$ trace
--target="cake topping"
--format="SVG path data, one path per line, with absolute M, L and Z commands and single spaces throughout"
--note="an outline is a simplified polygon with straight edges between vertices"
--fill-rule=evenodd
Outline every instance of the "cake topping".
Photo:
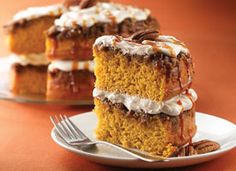
M 143 31 L 140 31 L 135 33 L 131 36 L 131 40 L 137 41 L 137 42 L 141 43 L 145 40 L 150 40 L 154 41 L 157 40 L 158 36 L 159 36 L 159 32 L 156 30 L 147 30 Z
M 107 100 L 111 101 L 111 103 L 115 104 L 120 103 L 124 105 L 129 111 L 140 112 L 145 112 L 145 113 L 153 115 L 163 113 L 172 116 L 177 116 L 182 113 L 181 112 L 189 110 L 193 107 L 194 102 L 197 100 L 197 96 L 196 92 L 192 89 L 188 89 L 188 95 L 186 95 L 186 92 L 180 94 L 168 100 L 158 102 L 148 99 L 141 98 L 137 96 L 133 96 L 116 92 L 110 92 L 95 88 L 93 92 L 93 96 L 101 100 Z M 181 107 L 179 104 L 181 101 Z
M 65 8 L 62 4 L 57 4 L 55 5 L 39 7 L 32 7 L 28 8 L 25 10 L 19 12 L 13 17 L 13 21 L 18 21 L 23 19 L 28 20 L 29 20 L 45 16 L 58 16 L 62 14 L 66 9 Z
M 49 62 L 45 54 L 43 53 L 36 54 L 38 53 L 34 54 L 20 55 L 18 55 L 14 54 L 10 55 L 9 60 L 10 64 L 14 64 L 16 63 L 24 66 L 29 65 L 37 65 L 35 66 L 44 65 L 48 65 L 49 63 Z
M 140 33 L 136 35 L 132 36 L 135 37 L 131 39 L 129 38 L 124 38 L 117 36 L 104 36 L 100 37 L 95 41 L 94 46 L 95 46 L 99 49 L 101 49 L 105 47 L 109 47 L 120 51 L 123 55 L 127 55 L 148 56 L 161 53 L 171 57 L 176 57 L 181 53 L 188 55 L 189 51 L 186 47 L 184 43 L 180 42 L 179 40 L 172 36 L 160 35 L 157 37 L 158 32 L 150 32 L 149 30 L 149 33 L 145 35 L 144 33 Z M 138 42 L 131 40 L 133 39 L 137 40 L 143 40 L 141 43 L 136 43 Z M 144 40 L 143 39 L 145 38 L 150 40 Z M 156 40 L 151 40 L 149 39 L 154 39 Z
M 94 70 L 94 62 L 93 60 L 89 61 L 78 61 L 78 62 L 62 60 L 53 60 L 49 66 L 48 69 L 50 71 L 54 71 L 52 70 L 57 69 L 67 72 L 75 70 L 89 70 L 91 72 L 95 71 Z
M 85 27 L 90 27 L 97 23 L 113 23 L 115 19 L 115 23 L 120 23 L 126 19 L 129 18 L 133 20 L 141 21 L 145 20 L 149 17 L 150 13 L 150 11 L 146 9 L 141 9 L 130 6 L 113 3 L 100 3 L 100 2 L 95 5 L 91 7 L 82 9 L 78 8 L 75 9 L 63 14 L 60 19 L 55 20 L 55 25 L 63 30 L 65 28 L 73 28 L 78 25 L 78 26 Z
M 10 32 L 14 30 L 16 28 L 24 26 L 28 23 L 28 21 L 42 17 L 50 16 L 57 17 L 59 16 L 67 10 L 62 4 L 57 4 L 55 5 L 39 7 L 31 7 L 19 12 L 14 15 L 12 21 L 5 25 L 4 24 L 4 29 L 8 32 Z

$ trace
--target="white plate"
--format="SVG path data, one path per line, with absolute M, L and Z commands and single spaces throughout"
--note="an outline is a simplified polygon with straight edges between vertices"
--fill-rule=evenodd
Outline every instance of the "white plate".
M 11 92 L 9 88 L 10 68 L 12 63 L 10 59 L 9 61 L 9 57 L 0 57 L 0 73 L 1 77 L 0 82 L 0 99 L 13 101 L 17 102 L 32 103 L 54 104 L 65 105 L 93 105 L 93 100 L 67 100 L 63 99 L 53 100 L 46 100 L 45 96 L 39 95 L 15 95 L 12 93 Z
M 171 158 L 166 162 L 156 162 L 150 163 L 141 161 L 114 149 L 103 145 L 99 145 L 97 149 L 89 152 L 83 151 L 75 147 L 70 146 L 63 141 L 53 128 L 51 134 L 52 139 L 59 145 L 64 148 L 92 161 L 103 164 L 108 165 L 123 167 L 136 168 L 165 168 L 185 166 L 196 164 L 211 160 L 218 157 L 222 155 L 236 146 L 236 125 L 226 120 L 210 115 L 197 112 L 196 115 L 196 121 L 198 128 L 197 132 L 192 142 L 204 139 L 208 139 L 216 141 L 221 144 L 221 148 L 215 152 L 187 157 L 175 157 Z M 97 122 L 96 115 L 92 112 L 88 112 L 71 117 L 71 119 L 90 139 L 95 140 L 94 132 Z

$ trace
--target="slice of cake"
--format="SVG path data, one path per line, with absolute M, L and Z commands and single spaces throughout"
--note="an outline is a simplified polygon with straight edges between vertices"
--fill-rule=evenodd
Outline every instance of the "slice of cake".
M 79 8 L 73 9 L 68 12 L 63 14 L 59 19 L 55 20 L 54 26 L 50 28 L 47 33 L 46 46 L 46 53 L 48 58 L 52 63 L 51 65 L 60 61 L 60 67 L 52 70 L 48 70 L 48 77 L 47 92 L 47 99 L 52 100 L 59 97 L 63 97 L 68 100 L 73 99 L 83 99 L 83 97 L 89 97 L 92 99 L 92 87 L 91 83 L 94 79 L 91 74 L 94 71 L 88 70 L 84 66 L 84 69 L 80 67 L 71 67 L 77 65 L 90 63 L 93 59 L 92 50 L 92 45 L 97 37 L 108 34 L 117 34 L 125 36 L 130 35 L 136 31 L 148 28 L 158 28 L 157 21 L 150 16 L 150 11 L 146 9 L 141 9 L 130 6 L 112 3 L 102 2 L 98 2 L 90 0 L 82 0 L 79 4 Z M 68 63 L 70 65 L 69 70 L 61 69 L 67 67 Z M 66 84 L 65 80 L 67 80 L 69 84 L 65 85 Z M 81 79 L 77 77 L 81 75 Z M 73 81 L 75 77 L 77 81 Z
M 11 70 L 11 83 L 10 87 L 14 94 L 39 94 L 44 95 L 46 91 L 46 78 L 48 61 L 45 55 L 45 37 L 44 33 L 49 27 L 53 25 L 55 19 L 59 17 L 66 9 L 61 3 L 56 5 L 41 7 L 34 7 L 18 12 L 13 18 L 12 22 L 4 26 L 5 30 L 7 34 L 8 45 L 10 52 L 14 54 L 11 60 L 13 64 Z
M 120 36 L 103 36 L 97 39 L 94 45 L 93 50 L 96 65 L 95 70 L 96 81 L 93 93 L 95 100 L 95 112 L 98 118 L 98 123 L 96 131 L 96 135 L 98 139 L 110 142 L 116 144 L 120 144 L 127 147 L 136 148 L 156 155 L 169 156 L 176 152 L 177 148 L 189 142 L 196 132 L 195 117 L 195 103 L 197 96 L 194 90 L 190 88 L 193 76 L 193 70 L 192 59 L 186 46 L 181 42 L 172 36 L 159 35 L 157 31 L 149 30 L 138 32 L 128 38 L 124 38 Z
M 27 55 L 27 57 L 23 55 L 22 56 L 13 54 L 9 57 L 11 65 L 10 78 L 10 89 L 14 94 L 21 95 L 44 95 L 46 91 L 46 86 L 47 74 L 46 76 L 47 70 L 48 65 L 47 67 L 48 62 L 44 55 L 31 54 Z
M 75 100 L 79 100 L 82 102 L 91 101 L 92 99 L 92 94 L 91 96 L 94 86 L 94 81 L 95 81 L 93 72 L 94 70 L 94 62 L 93 60 L 89 61 L 76 61 L 78 62 L 70 61 L 54 60 L 49 66 L 48 71 L 47 92 L 47 96 L 48 100 L 54 99 Z

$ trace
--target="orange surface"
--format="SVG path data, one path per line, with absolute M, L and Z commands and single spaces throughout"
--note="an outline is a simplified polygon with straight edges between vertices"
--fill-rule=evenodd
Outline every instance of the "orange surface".
M 235 55 L 236 39 L 236 1 L 232 0 L 227 0 L 223 1 L 217 0 L 213 1 L 197 0 L 144 0 L 119 0 L 119 2 L 134 4 L 138 6 L 150 8 L 155 16 L 159 19 L 162 27 L 162 32 L 166 34 L 172 34 L 186 43 L 190 49 L 196 65 L 196 74 L 194 86 L 199 95 L 199 99 L 197 103 L 197 110 L 208 113 L 236 122 L 235 103 L 236 105 L 236 59 Z M 125 170 L 101 165 L 90 162 L 72 153 L 66 151 L 56 145 L 50 138 L 50 131 L 52 127 L 49 121 L 49 115 L 62 113 L 66 113 L 71 115 L 91 110 L 93 107 L 64 107 L 56 106 L 20 104 L 10 102 L 0 101 L 0 170 L 91 170 L 95 171 L 102 170 Z M 231 171 L 236 170 L 236 148 L 220 158 L 203 164 L 177 169 L 180 170 L 218 170 Z M 37 0 L 8 0 L 0 5 L 0 25 L 8 21 L 11 15 L 23 7 L 30 5 L 34 5 L 45 4 L 47 1 Z M 1 34 L 0 55 L 7 54 L 6 48 L 3 45 Z M 47 2 L 56 2 L 56 0 L 48 0 Z

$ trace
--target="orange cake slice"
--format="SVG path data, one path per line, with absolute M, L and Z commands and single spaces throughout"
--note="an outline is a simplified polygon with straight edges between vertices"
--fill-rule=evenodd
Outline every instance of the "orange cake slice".
M 11 63 L 11 68 L 10 81 L 11 79 L 10 85 L 10 89 L 14 94 L 23 95 L 41 95 L 41 98 L 46 92 L 46 80 L 47 80 L 46 76 L 47 70 L 47 66 L 48 62 L 44 54 L 39 54 L 35 55 L 31 54 L 26 57 L 12 54 L 9 58 L 9 59 Z
M 45 37 L 44 33 L 49 27 L 53 25 L 55 19 L 59 17 L 67 9 L 61 4 L 54 5 L 41 7 L 32 7 L 25 10 L 19 12 L 15 15 L 10 23 L 4 26 L 5 30 L 7 34 L 8 45 L 10 52 L 14 54 L 10 56 L 12 64 L 11 71 L 11 83 L 10 88 L 14 94 L 26 95 L 37 94 L 41 95 L 45 95 L 46 91 L 47 66 L 49 62 L 45 55 Z
M 48 58 L 52 63 L 49 67 L 48 73 L 47 94 L 47 99 L 52 100 L 52 99 L 61 98 L 69 100 L 86 100 L 90 99 L 92 102 L 92 93 L 94 80 L 93 71 L 85 69 L 89 67 L 79 68 L 72 66 L 80 66 L 86 64 L 91 63 L 93 59 L 92 50 L 92 46 L 96 38 L 105 34 L 111 34 L 130 35 L 136 31 L 148 28 L 158 28 L 157 21 L 150 16 L 150 11 L 146 9 L 141 9 L 130 6 L 112 3 L 82 0 L 79 4 L 79 8 L 71 10 L 63 14 L 59 19 L 55 20 L 54 26 L 51 27 L 47 33 L 46 46 L 46 54 Z M 61 67 L 50 70 L 51 66 L 58 66 L 59 62 Z M 69 66 L 70 70 L 65 70 Z
M 93 50 L 96 64 L 95 71 L 96 80 L 93 95 L 95 99 L 95 112 L 98 118 L 98 123 L 96 133 L 98 139 L 145 151 L 156 155 L 169 156 L 176 152 L 177 148 L 191 141 L 196 131 L 195 118 L 195 103 L 197 96 L 194 90 L 190 88 L 193 76 L 193 72 L 192 59 L 188 50 L 184 44 L 172 36 L 159 35 L 157 31 L 151 30 L 147 30 L 138 32 L 129 38 L 124 38 L 120 36 L 115 36 L 109 35 L 100 37 L 95 41 Z
M 78 100 L 82 102 L 91 101 L 92 101 L 92 93 L 94 86 L 94 81 L 95 81 L 93 72 L 94 70 L 94 62 L 93 60 L 89 61 L 73 61 L 67 60 L 69 61 L 61 60 L 55 60 L 49 65 L 48 69 L 47 84 L 47 99 L 50 100 L 57 100 L 61 99 L 66 100 Z
M 45 38 L 44 33 L 49 27 L 53 25 L 55 19 L 59 17 L 65 9 L 65 7 L 61 4 L 55 4 L 57 5 L 38 7 L 32 7 L 25 10 L 19 12 L 15 15 L 13 17 L 12 21 L 8 24 L 4 26 L 5 30 L 7 34 L 8 46 L 11 52 L 17 54 L 27 54 L 44 53 L 45 49 Z

